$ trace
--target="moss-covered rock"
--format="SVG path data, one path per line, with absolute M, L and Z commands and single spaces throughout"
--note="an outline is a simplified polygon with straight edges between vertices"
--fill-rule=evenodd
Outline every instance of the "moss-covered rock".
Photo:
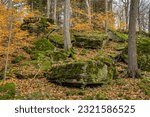
M 85 34 L 87 35 L 81 34 L 74 34 L 75 43 L 74 41 L 73 45 L 75 46 L 83 48 L 92 49 L 99 49 L 103 48 L 104 44 L 104 40 L 107 40 L 107 36 L 103 34 L 95 35 Z
M 40 39 L 35 42 L 34 45 L 35 45 L 33 49 L 34 50 L 39 51 L 43 51 L 52 50 L 52 52 L 55 48 L 55 47 L 49 40 L 44 38 L 45 39 Z
M 63 36 L 64 35 L 54 34 L 50 36 L 49 39 L 52 44 L 56 47 L 59 48 L 63 48 L 64 47 Z
M 0 85 L 0 100 L 3 100 L 14 99 L 16 91 L 15 84 L 13 83 L 7 83 L 4 85 Z
M 58 51 L 50 52 L 47 54 L 48 58 L 49 56 L 52 61 L 58 61 L 65 60 L 69 57 L 68 56 L 67 52 L 66 52 L 62 50 Z
M 115 31 L 109 31 L 108 35 L 110 39 L 116 42 L 127 42 L 128 38 L 128 35 L 126 34 Z
M 63 85 L 74 86 L 78 86 L 93 85 L 97 84 L 102 85 L 100 84 L 105 84 L 111 81 L 111 80 L 114 76 L 114 70 L 116 70 L 111 68 L 114 67 L 109 60 L 105 59 L 98 59 L 98 58 L 94 60 L 83 61 L 79 61 L 72 63 L 70 63 L 58 66 L 52 67 L 52 69 L 44 75 L 48 78 L 48 79 L 50 82 L 59 83 Z
M 24 30 L 25 30 L 31 33 L 36 33 L 38 36 L 40 33 L 44 33 L 44 34 L 48 33 L 48 31 L 49 23 L 53 23 L 50 19 L 42 17 L 28 17 L 30 18 L 26 18 L 23 20 L 23 24 L 21 25 L 21 29 Z
M 146 36 L 142 35 L 138 35 L 137 42 L 137 50 L 138 60 L 138 64 L 140 69 L 146 71 L 150 71 L 150 62 L 149 64 L 150 58 L 150 39 Z M 121 53 L 117 56 L 117 60 L 120 61 L 127 63 L 128 63 L 128 47 L 127 45 L 125 46 L 121 49 Z

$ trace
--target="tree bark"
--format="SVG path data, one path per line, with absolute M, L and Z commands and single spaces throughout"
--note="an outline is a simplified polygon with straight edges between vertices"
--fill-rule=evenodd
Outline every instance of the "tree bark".
M 4 76 L 3 80 L 6 80 L 8 68 L 8 62 L 9 58 L 10 46 L 12 38 L 12 34 L 13 22 L 13 18 L 12 14 L 13 16 L 12 12 L 8 18 L 8 32 L 9 30 L 8 39 L 7 47 L 6 56 L 6 60 L 5 65 Z M 8 3 L 8 7 L 7 8 L 8 10 L 12 10 L 13 6 L 13 4 L 12 0 L 9 0 Z
M 70 0 L 65 0 L 64 11 L 64 48 L 66 51 L 70 49 L 72 47 L 70 35 Z
M 141 19 L 140 15 L 141 17 L 140 12 L 140 0 L 138 0 L 138 14 L 137 18 L 138 22 L 138 28 L 141 33 L 142 29 L 140 28 L 142 28 L 141 23 Z
M 109 32 L 108 31 L 108 0 L 105 0 L 105 16 L 106 14 L 105 23 L 105 33 Z
M 136 22 L 137 18 L 138 6 L 138 0 L 131 0 L 130 11 L 129 27 L 128 42 L 128 76 L 132 78 L 136 78 L 140 76 L 139 69 L 138 71 L 137 59 L 137 55 L 136 40 Z
M 57 24 L 57 0 L 54 0 L 54 15 L 53 13 L 54 24 Z
M 91 25 L 91 19 L 92 21 L 91 16 L 91 10 L 90 1 L 88 0 L 86 0 L 87 11 L 88 13 L 89 24 Z
M 47 0 L 47 18 L 50 18 L 50 10 L 51 4 L 51 0 Z
M 148 31 L 150 34 L 150 7 L 149 9 L 149 14 L 148 23 L 149 21 L 148 27 Z

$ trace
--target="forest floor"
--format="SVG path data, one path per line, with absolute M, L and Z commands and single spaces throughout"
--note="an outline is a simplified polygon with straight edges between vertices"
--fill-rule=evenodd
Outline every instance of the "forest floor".
M 95 100 L 114 100 L 118 99 L 123 100 L 128 100 L 132 99 L 133 100 L 150 99 L 150 95 L 148 95 L 149 93 L 146 88 L 142 86 L 147 84 L 143 84 L 143 79 L 139 79 L 123 78 L 126 70 L 121 67 L 122 66 L 126 65 L 122 63 L 117 63 L 117 69 L 121 69 L 123 74 L 119 74 L 119 78 L 114 79 L 112 82 L 106 85 L 101 86 L 97 87 L 74 88 L 66 87 L 57 85 L 49 82 L 46 78 L 42 77 L 26 79 L 18 79 L 14 76 L 9 77 L 6 81 L 1 81 L 0 84 L 11 83 L 13 82 L 16 86 L 16 90 L 15 99 L 29 99 L 29 100 L 37 99 L 46 100 L 44 99 L 57 100 L 79 100 L 83 99 L 88 100 L 94 99 Z M 95 50 L 88 50 L 88 54 L 82 55 L 81 56 L 82 49 L 80 48 L 75 48 L 77 51 L 77 58 L 78 60 L 83 59 L 87 59 L 92 58 L 97 55 L 97 51 Z M 114 53 L 114 49 L 112 48 L 117 44 L 114 42 L 109 42 L 104 50 L 107 53 Z M 1 66 L 5 65 L 4 64 L 4 55 L 0 57 L 1 62 Z M 150 73 L 146 72 L 142 72 L 145 78 L 146 77 L 147 78 L 150 74 Z M 14 65 L 11 67 L 18 68 L 20 64 L 20 63 L 18 65 Z M 23 49 L 17 52 L 19 53 L 23 53 Z M 29 70 L 28 68 L 27 71 L 32 70 L 31 66 Z M 26 56 L 29 56 L 25 52 Z

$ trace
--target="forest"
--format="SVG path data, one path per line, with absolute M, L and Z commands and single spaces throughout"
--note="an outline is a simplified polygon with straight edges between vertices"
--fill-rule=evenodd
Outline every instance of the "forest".
M 0 0 L 0 100 L 149 100 L 150 98 L 150 0 Z

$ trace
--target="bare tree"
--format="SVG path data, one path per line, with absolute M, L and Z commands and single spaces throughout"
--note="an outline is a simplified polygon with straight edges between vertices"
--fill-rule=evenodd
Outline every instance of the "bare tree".
M 51 0 L 47 0 L 47 18 L 50 18 L 50 10 L 51 4 Z
M 137 59 L 137 55 L 136 40 L 136 24 L 138 8 L 138 0 L 131 0 L 130 11 L 129 27 L 128 43 L 128 76 L 134 78 L 138 77 L 140 76 L 138 68 Z
M 105 0 L 105 13 L 106 17 L 105 22 L 105 33 L 107 33 L 108 29 L 108 0 Z
M 149 7 L 149 11 L 148 22 L 148 31 L 150 34 L 150 9 Z
M 12 15 L 14 14 L 11 13 L 8 19 L 8 28 L 9 32 L 8 37 L 7 49 L 6 54 L 6 60 L 4 74 L 4 80 L 6 80 L 7 73 L 8 69 L 8 62 L 9 58 L 10 46 L 12 37 L 12 33 L 13 21 L 13 16 Z M 13 4 L 12 0 L 9 0 L 8 3 L 8 8 L 7 6 L 8 10 L 12 10 Z
M 120 0 L 122 1 L 125 13 L 125 19 L 126 25 L 126 29 L 128 29 L 128 23 L 129 17 L 128 19 L 129 15 L 129 10 L 130 0 Z
M 65 0 L 64 5 L 65 3 L 64 8 L 64 48 L 65 50 L 69 50 L 72 46 L 70 36 L 70 0 Z
M 54 23 L 57 24 L 57 0 L 54 0 L 54 14 L 53 15 Z
M 92 21 L 91 16 L 91 11 L 90 0 L 86 0 L 86 4 L 88 13 L 89 24 L 91 25 L 91 19 Z

